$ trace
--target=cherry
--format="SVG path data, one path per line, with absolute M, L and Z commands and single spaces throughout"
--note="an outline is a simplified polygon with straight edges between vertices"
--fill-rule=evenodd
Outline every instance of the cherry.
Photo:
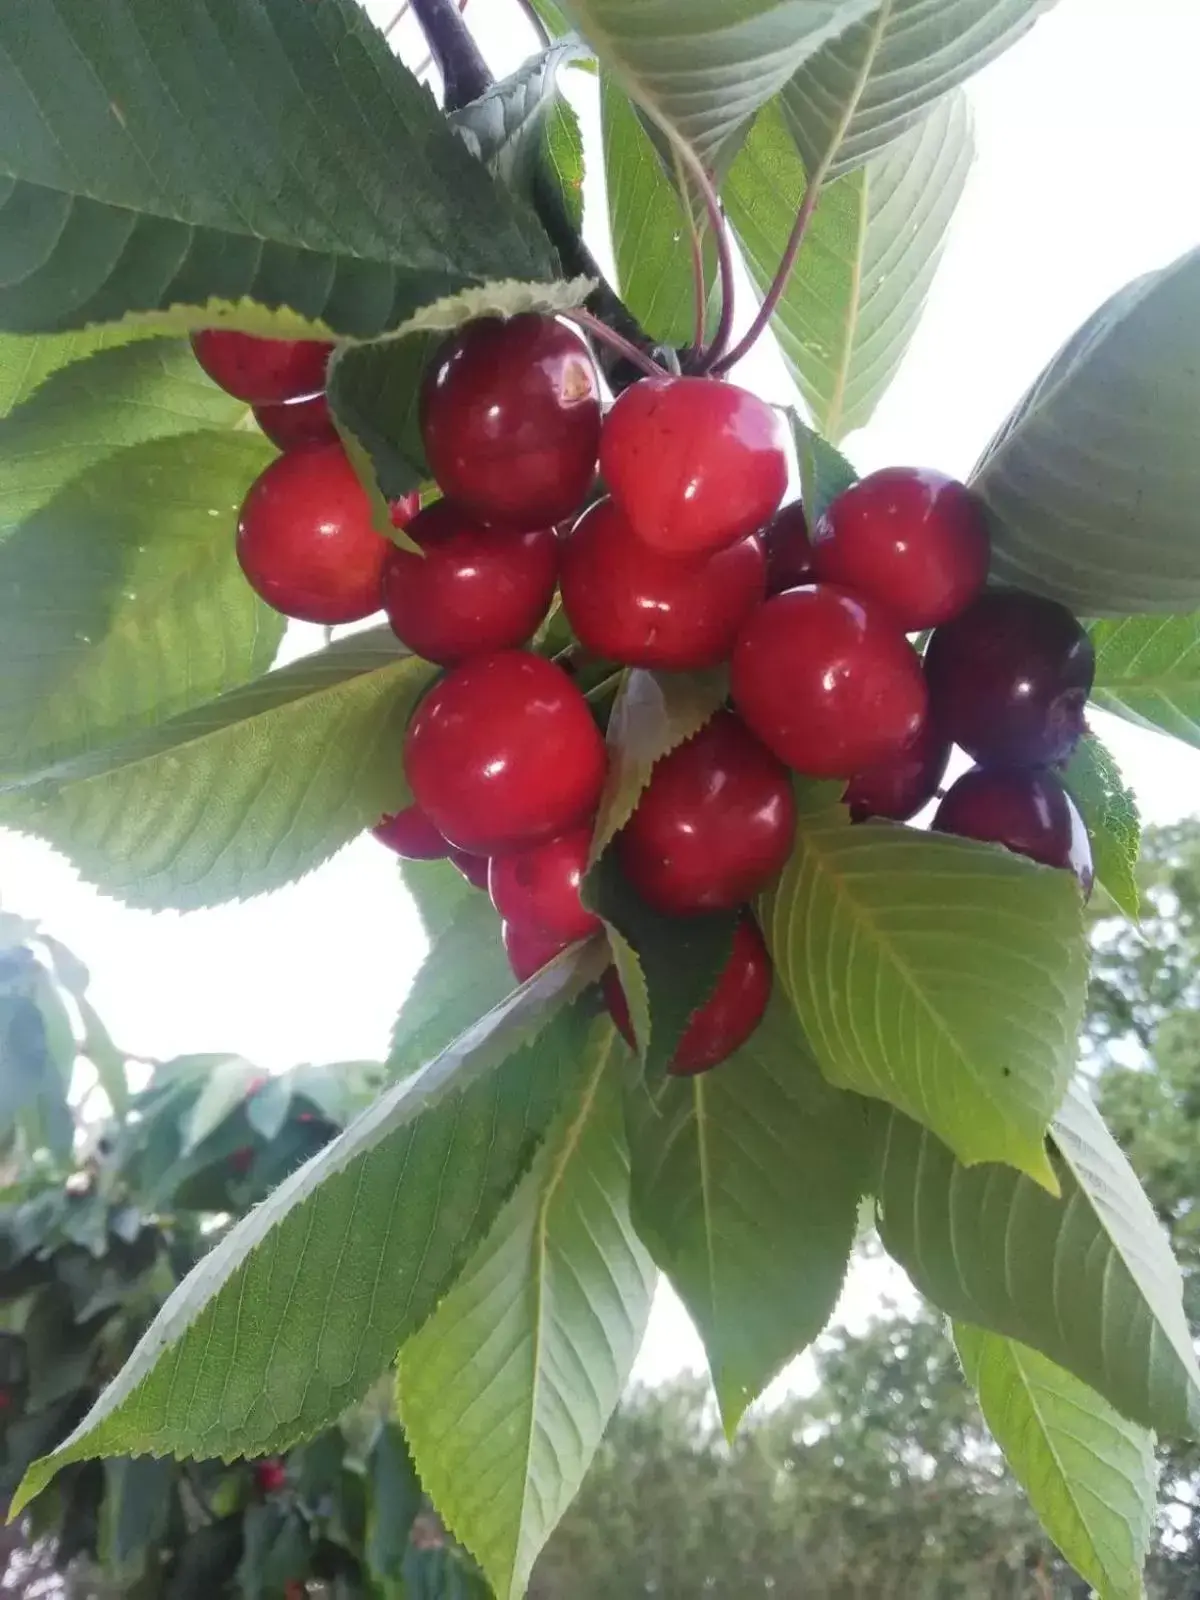
M 786 488 L 788 474 L 784 424 L 776 411 L 747 390 L 711 378 L 642 379 L 623 392 L 605 418 L 600 445 L 600 469 L 606 485 L 639 539 L 664 554 L 683 557 L 710 554 L 754 532 L 777 510 Z
M 237 534 L 237 556 L 250 585 L 269 604 L 286 616 L 325 624 L 346 623 L 362 619 L 380 608 L 382 572 L 392 543 L 374 529 L 369 499 L 340 443 L 307 446 L 276 458 L 254 482 L 242 507 Z
M 505 923 L 571 942 L 588 937 L 602 927 L 601 919 L 582 905 L 580 890 L 591 846 L 592 827 L 589 823 L 522 852 L 496 856 L 491 861 L 488 886 L 492 902 Z
M 1094 877 L 1092 855 L 1086 827 L 1072 798 L 1057 777 L 1045 770 L 976 767 L 962 776 L 950 787 L 938 808 L 931 825 L 936 831 L 999 844 L 1045 865 L 1073 871 L 1085 893 L 1090 894 Z
M 577 512 L 595 474 L 601 417 L 598 376 L 587 344 L 575 329 L 551 317 L 529 313 L 505 321 L 492 316 L 467 323 L 441 345 L 425 375 L 420 402 L 421 428 L 429 467 L 446 496 L 483 521 L 523 529 L 547 527 Z
M 854 484 L 831 503 L 813 530 L 812 542 L 818 580 L 840 585 L 886 604 L 906 632 L 943 624 L 962 612 L 984 587 L 990 555 L 990 538 L 981 505 L 962 483 L 934 470 L 894 467 L 877 471 Z
M 281 450 L 286 451 L 308 444 L 334 441 L 338 438 L 325 395 L 322 391 L 298 399 L 258 405 L 253 408 L 255 418 L 262 432 Z
M 519 983 L 524 983 L 569 945 L 573 941 L 529 926 L 505 921 L 502 928 L 502 937 L 511 970 Z
M 1015 589 L 984 592 L 960 617 L 934 630 L 924 658 L 933 714 L 948 736 L 977 761 L 1000 765 L 1046 765 L 1068 759 L 1084 730 L 1084 709 L 1094 676 L 1094 651 L 1090 638 L 1067 608 L 1052 600 Z
M 617 837 L 618 856 L 627 879 L 648 904 L 667 915 L 685 915 L 742 905 L 782 869 L 790 852 L 795 826 L 795 807 L 789 771 L 729 711 L 718 712 L 695 736 L 659 760 L 630 820 Z
M 255 405 L 283 402 L 312 395 L 324 387 L 326 368 L 334 346 L 324 342 L 267 338 L 220 328 L 212 328 L 193 333 L 191 343 L 197 360 L 209 377 L 220 387 L 237 398 Z
M 769 1000 L 773 975 L 771 961 L 756 923 L 747 915 L 736 926 L 730 957 L 709 999 L 693 1014 L 686 1027 L 667 1070 L 675 1076 L 692 1076 L 708 1070 L 725 1060 L 751 1036 L 759 1024 Z M 610 967 L 601 982 L 604 998 L 613 1021 L 631 1048 L 636 1048 L 627 1003 L 615 969 Z
M 920 660 L 887 610 L 878 604 L 829 585 L 811 585 L 776 595 L 751 615 L 733 653 L 731 684 L 734 705 L 753 732 L 788 766 L 811 777 L 850 778 L 860 771 L 892 760 L 919 735 L 926 715 L 927 695 Z
M 806 514 L 801 503 L 796 501 L 781 508 L 758 533 L 766 556 L 768 596 L 815 581 L 814 553 L 810 539 Z
M 423 510 L 408 526 L 408 533 L 424 555 L 395 546 L 386 557 L 382 583 L 383 603 L 395 633 L 415 654 L 448 666 L 468 656 L 524 644 L 542 621 L 553 597 L 558 567 L 558 542 L 552 527 L 524 532 L 485 528 L 449 501 L 441 500 Z
M 450 860 L 466 881 L 474 887 L 486 892 L 489 885 L 489 858 L 450 846 L 447 853 Z
M 948 765 L 950 745 L 932 720 L 926 719 L 913 742 L 888 762 L 855 774 L 842 797 L 856 823 L 874 817 L 904 822 L 917 813 L 937 792 Z
M 475 658 L 450 670 L 420 703 L 405 736 L 405 766 L 416 799 L 442 833 L 458 848 L 486 855 L 530 846 L 576 826 L 595 810 L 605 778 L 606 749 L 584 696 L 557 664 L 529 652 L 510 650 Z
M 256 1153 L 254 1146 L 240 1146 L 231 1152 L 227 1161 L 228 1168 L 237 1177 L 245 1177 L 254 1164 Z
M 561 546 L 561 589 L 564 611 L 580 643 L 593 655 L 630 665 L 675 669 L 714 667 L 729 656 L 742 623 L 764 594 L 764 559 L 757 538 L 750 536 L 705 559 L 686 562 L 660 554 L 639 541 L 612 500 L 602 500 L 587 511 Z
M 384 816 L 372 830 L 373 836 L 403 859 L 412 860 L 433 860 L 445 858 L 450 848 L 445 839 L 416 804 L 411 804 L 399 812 Z
M 260 1493 L 268 1495 L 280 1492 L 287 1486 L 287 1465 L 279 1458 L 268 1458 L 255 1463 L 253 1470 L 255 1484 Z

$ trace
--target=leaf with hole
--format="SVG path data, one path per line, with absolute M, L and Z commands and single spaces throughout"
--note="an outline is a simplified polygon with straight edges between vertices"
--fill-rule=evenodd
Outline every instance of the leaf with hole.
M 1071 874 L 1037 866 L 1001 848 L 887 824 L 853 826 L 841 805 L 800 815 L 793 857 L 761 904 L 762 923 L 778 969 L 823 1072 L 834 1085 L 889 1102 L 938 1134 L 965 1163 L 1005 1161 L 1052 1188 L 1055 1180 L 1042 1141 L 1071 1074 L 1086 989 L 1087 954 L 1079 889 Z
M 118 742 L 240 686 L 269 667 L 283 634 L 284 620 L 253 593 L 242 575 L 234 549 L 238 510 L 247 487 L 272 454 L 265 441 L 248 433 L 189 433 L 121 450 L 81 473 L 0 546 L 0 780 L 31 780 L 66 760 Z
M 0 173 L 4 173 L 6 222 L 0 236 L 0 326 L 15 331 L 57 331 L 136 314 L 179 330 L 219 319 L 252 331 L 296 334 L 321 330 L 363 339 L 408 325 L 433 303 L 498 279 L 548 281 L 557 276 L 553 253 L 531 212 L 489 177 L 354 0 L 299 5 L 289 0 L 147 0 L 60 0 L 53 6 L 0 12 Z
M 479 1561 L 499 1596 L 511 1600 L 523 1594 L 537 1554 L 577 1490 L 627 1381 L 649 1314 L 654 1272 L 629 1220 L 629 1162 L 622 1108 L 622 1048 L 608 1020 L 596 1020 L 584 1046 L 582 1066 L 537 1158 L 448 1296 L 400 1355 L 397 1387 L 400 1412 L 421 1478 L 447 1524 Z
M 1090 838 L 1096 880 L 1124 914 L 1136 923 L 1139 915 L 1139 893 L 1136 871 L 1140 851 L 1141 823 L 1136 801 L 1109 749 L 1092 733 L 1086 733 L 1063 772 L 1063 781 L 1078 805 Z
M 1153 1434 L 1122 1417 L 1097 1394 L 1047 1358 L 1017 1342 L 959 1322 L 953 1333 L 967 1379 L 976 1392 L 988 1427 L 1047 1532 L 1072 1565 L 1104 1600 L 1143 1600 L 1142 1570 L 1154 1528 L 1157 1481 Z
M 1053 1150 L 1061 1194 L 1056 1198 L 1018 1172 L 994 1164 L 964 1169 L 936 1137 L 897 1113 L 879 1113 L 879 1163 L 876 1187 L 879 1237 L 922 1294 L 950 1316 L 1028 1345 L 1087 1384 L 1130 1420 L 1172 1436 L 1194 1436 L 1200 1420 L 1200 1373 L 1182 1308 L 1182 1280 L 1162 1228 L 1126 1159 L 1081 1088 L 1073 1085 L 1052 1127 Z
M 575 998 L 595 977 L 596 960 L 581 959 L 550 968 L 378 1102 L 227 1232 L 167 1301 L 120 1372 L 69 1438 L 27 1473 L 17 1497 L 25 1505 L 68 1463 L 112 1454 L 257 1455 L 278 1451 L 334 1422 L 384 1372 L 397 1350 L 432 1312 L 524 1173 L 579 1070 L 592 1007 Z
M 639 1235 L 683 1299 L 703 1339 L 726 1431 L 731 1434 L 747 1408 L 789 1359 L 810 1344 L 826 1325 L 839 1296 L 857 1229 L 859 1200 L 871 1181 L 867 1104 L 824 1083 L 785 998 L 777 988 L 764 1020 L 746 1044 L 711 1073 L 631 1088 L 629 1120 L 633 1218 Z
M 1055 355 L 991 441 L 972 473 L 971 484 L 983 500 L 992 524 L 992 577 L 1054 597 L 1082 615 L 1109 616 L 1190 611 L 1200 605 L 1200 543 L 1195 536 L 1195 508 L 1200 491 L 1200 460 L 1194 444 L 1200 430 L 1200 258 L 1200 248 L 1126 286 L 1101 307 Z
M 783 357 L 820 431 L 834 442 L 868 422 L 901 363 L 918 326 L 973 156 L 971 121 L 965 98 L 957 93 L 944 99 L 931 113 L 865 165 L 828 186 L 820 195 L 797 263 L 771 322 Z M 761 113 L 734 163 L 722 194 L 749 272 L 762 294 L 770 287 L 806 189 L 805 168 L 780 106 L 772 104 Z
M 0 822 L 54 843 L 94 884 L 134 905 L 188 909 L 266 892 L 309 872 L 361 831 L 408 801 L 400 757 L 404 728 L 434 669 L 401 652 L 389 629 L 379 629 L 351 636 L 115 746 L 65 762 L 48 777 L 25 787 L 0 788 Z
M 1089 629 L 1096 655 L 1096 671 L 1092 698 L 1095 704 L 1141 727 L 1161 731 L 1200 748 L 1200 612 L 1173 616 L 1138 616 L 1093 622 Z

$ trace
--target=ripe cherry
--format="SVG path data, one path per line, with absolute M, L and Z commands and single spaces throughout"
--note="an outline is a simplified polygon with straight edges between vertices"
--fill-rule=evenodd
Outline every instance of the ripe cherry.
M 312 395 L 324 387 L 326 370 L 333 346 L 325 342 L 266 338 L 226 329 L 212 328 L 194 333 L 191 342 L 197 361 L 212 380 L 232 396 L 255 405 L 277 403 Z
M 287 1470 L 285 1462 L 279 1458 L 268 1458 L 255 1463 L 253 1470 L 255 1485 L 259 1492 L 265 1495 L 275 1494 L 287 1487 Z
M 606 485 L 639 539 L 667 556 L 692 557 L 711 554 L 756 531 L 777 510 L 787 485 L 786 433 L 780 416 L 760 398 L 734 385 L 708 378 L 642 379 L 623 392 L 605 419 L 600 442 L 600 469 Z
M 811 777 L 850 778 L 860 771 L 895 759 L 919 734 L 926 716 L 927 694 L 920 660 L 889 613 L 879 604 L 830 585 L 813 585 L 788 591 L 768 600 L 746 622 L 733 654 L 731 683 L 734 705 L 752 731 L 788 766 Z
M 647 903 L 664 914 L 681 916 L 742 905 L 782 869 L 790 853 L 795 825 L 795 808 L 790 773 L 731 712 L 718 712 L 694 737 L 659 760 L 630 820 L 616 839 L 618 856 L 627 879 Z
M 560 667 L 545 658 L 524 651 L 505 651 L 472 659 L 450 670 L 420 703 L 405 737 L 405 766 L 416 799 L 442 833 L 458 848 L 485 855 L 525 848 L 576 826 L 596 809 L 606 771 L 606 748 L 584 697 Z
M 493 857 L 490 867 L 488 885 L 493 904 L 506 923 L 570 942 L 588 937 L 602 927 L 600 919 L 583 906 L 579 893 L 587 865 L 593 828 L 588 823 L 525 851 Z
M 441 500 L 425 509 L 406 528 L 423 555 L 395 546 L 386 557 L 382 583 L 383 603 L 395 634 L 417 655 L 448 666 L 466 657 L 525 644 L 544 618 L 553 597 L 558 567 L 558 542 L 552 527 L 524 532 L 484 527 L 449 501 Z
M 561 595 L 566 616 L 581 644 L 595 656 L 629 665 L 675 669 L 694 669 L 717 665 L 729 656 L 741 625 L 764 594 L 764 560 L 757 538 L 749 536 L 707 558 L 688 562 L 662 555 L 639 541 L 614 503 L 605 498 L 587 511 L 561 546 Z
M 936 626 L 959 615 L 984 587 L 990 555 L 990 540 L 983 510 L 971 492 L 959 481 L 933 470 L 893 467 L 877 471 L 854 484 L 831 503 L 813 530 L 812 542 L 818 580 L 840 585 L 886 604 L 906 632 Z
M 814 555 L 805 512 L 801 502 L 795 501 L 780 509 L 772 519 L 760 530 L 759 535 L 766 557 L 768 595 L 774 595 L 788 589 L 809 584 L 815 581 Z
M 948 736 L 977 761 L 998 765 L 1046 765 L 1068 759 L 1084 730 L 1084 710 L 1094 677 L 1094 651 L 1090 638 L 1067 608 L 1052 600 L 1010 588 L 985 592 L 960 617 L 934 630 L 924 658 L 933 714 Z
M 254 416 L 261 430 L 280 450 L 287 451 L 309 444 L 335 441 L 337 436 L 324 391 L 293 400 L 254 406 Z
M 1090 894 L 1094 875 L 1091 848 L 1086 828 L 1072 798 L 1057 777 L 1045 770 L 976 767 L 953 783 L 939 806 L 932 823 L 933 830 L 1002 845 L 1047 866 L 1072 870 L 1086 894 Z
M 490 316 L 466 324 L 442 344 L 425 375 L 420 402 L 421 427 L 428 464 L 445 495 L 485 522 L 524 529 L 547 527 L 576 513 L 595 475 L 601 416 L 598 378 L 588 345 L 573 327 L 545 315 L 523 314 L 506 321 Z
M 519 983 L 524 983 L 569 945 L 572 940 L 549 934 L 527 925 L 505 922 L 502 928 L 502 937 L 511 970 Z
M 951 746 L 931 719 L 926 719 L 912 744 L 889 761 L 856 774 L 847 786 L 843 798 L 855 823 L 874 817 L 906 822 L 937 794 L 948 764 Z
M 735 931 L 731 953 L 710 998 L 696 1011 L 687 1024 L 668 1069 L 672 1075 L 689 1076 L 705 1072 L 726 1059 L 752 1035 L 761 1020 L 769 999 L 773 977 L 772 964 L 757 924 L 748 915 L 739 922 Z M 602 982 L 603 994 L 612 1019 L 631 1048 L 636 1048 L 628 1007 L 615 968 L 609 968 Z
M 330 625 L 360 620 L 380 608 L 382 571 L 392 543 L 373 528 L 370 501 L 340 443 L 307 446 L 281 456 L 269 465 L 252 486 L 241 509 L 237 539 L 237 557 L 250 584 L 265 601 L 286 616 Z
M 489 884 L 489 858 L 450 846 L 447 852 L 449 859 L 466 881 L 474 887 L 486 892 Z
M 412 860 L 433 860 L 445 858 L 449 850 L 448 843 L 417 805 L 412 804 L 397 813 L 384 816 L 372 830 L 373 836 L 403 859 Z

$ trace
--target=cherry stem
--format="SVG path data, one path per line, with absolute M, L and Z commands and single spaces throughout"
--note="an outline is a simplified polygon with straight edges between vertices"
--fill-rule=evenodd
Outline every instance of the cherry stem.
M 821 189 L 819 182 L 810 182 L 805 189 L 793 228 L 776 274 L 750 326 L 732 350 L 722 354 L 711 365 L 710 369 L 714 375 L 722 374 L 746 356 L 766 330 L 782 298 L 814 212 Z
M 454 111 L 479 98 L 492 86 L 494 79 L 463 18 L 457 0 L 411 0 L 411 7 L 420 25 L 430 51 L 443 79 L 445 110 Z
M 611 328 L 598 317 L 585 309 L 577 308 L 561 313 L 565 318 L 574 322 L 593 337 L 619 353 L 627 360 L 649 376 L 663 378 L 668 376 L 666 370 L 648 354 L 631 341 Z
M 517 0 L 517 4 L 523 12 L 539 39 L 542 48 L 548 48 L 551 43 L 551 36 L 549 31 L 531 0 Z
M 730 339 L 734 320 L 735 292 L 732 250 L 722 210 L 711 177 L 689 146 L 679 141 L 674 147 L 704 202 L 709 225 L 712 229 L 717 249 L 721 304 L 719 321 L 711 345 L 699 351 L 698 371 L 709 371 L 723 356 Z M 703 329 L 706 309 L 704 294 L 698 296 L 697 321 Z M 690 211 L 690 201 L 685 193 L 683 199 Z
M 696 351 L 702 350 L 706 331 L 707 289 L 702 239 L 698 230 L 693 226 L 691 230 L 691 239 L 695 308 L 693 347 Z
M 384 37 L 389 37 L 394 30 L 398 27 L 411 8 L 411 0 L 404 0 L 392 18 L 382 30 Z

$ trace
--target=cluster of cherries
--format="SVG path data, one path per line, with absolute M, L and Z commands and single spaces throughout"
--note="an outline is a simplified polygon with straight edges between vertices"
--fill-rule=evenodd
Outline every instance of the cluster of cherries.
M 469 323 L 445 341 L 427 371 L 419 403 L 424 450 L 443 497 L 423 509 L 411 497 L 390 508 L 415 548 L 401 548 L 374 530 L 368 498 L 338 440 L 320 387 L 330 347 L 211 330 L 195 337 L 197 358 L 218 384 L 251 403 L 264 430 L 284 450 L 249 490 L 238 528 L 238 558 L 255 591 L 286 615 L 329 624 L 356 621 L 383 607 L 403 644 L 446 670 L 420 703 L 405 735 L 404 764 L 415 802 L 374 830 L 407 859 L 449 858 L 495 902 L 512 970 L 521 981 L 601 924 L 580 895 L 607 764 L 605 744 L 588 702 L 563 665 L 527 649 L 556 597 L 583 652 L 604 662 L 674 671 L 730 665 L 731 703 L 659 763 L 614 848 L 626 881 L 656 911 L 679 918 L 739 910 L 732 952 L 708 1002 L 693 1015 L 671 1063 L 677 1074 L 701 1072 L 731 1054 L 756 1028 L 771 992 L 771 962 L 748 905 L 789 859 L 796 823 L 792 773 L 842 781 L 853 819 L 909 820 L 939 793 L 953 743 L 978 763 L 942 795 L 933 828 L 1000 844 L 1091 882 L 1090 845 L 1080 816 L 1056 772 L 1078 743 L 1094 668 L 1090 640 L 1063 606 L 1019 590 L 984 589 L 990 554 L 986 520 L 968 489 L 940 473 L 898 468 L 874 473 L 840 494 L 811 529 L 799 502 L 780 508 L 788 482 L 786 435 L 777 412 L 748 391 L 713 378 L 667 377 L 639 380 L 604 413 L 596 368 L 583 337 L 559 319 L 533 314 Z M 632 1038 L 626 1003 L 612 969 L 603 987 L 614 1021 Z M 923 660 L 908 636 L 932 630 Z

